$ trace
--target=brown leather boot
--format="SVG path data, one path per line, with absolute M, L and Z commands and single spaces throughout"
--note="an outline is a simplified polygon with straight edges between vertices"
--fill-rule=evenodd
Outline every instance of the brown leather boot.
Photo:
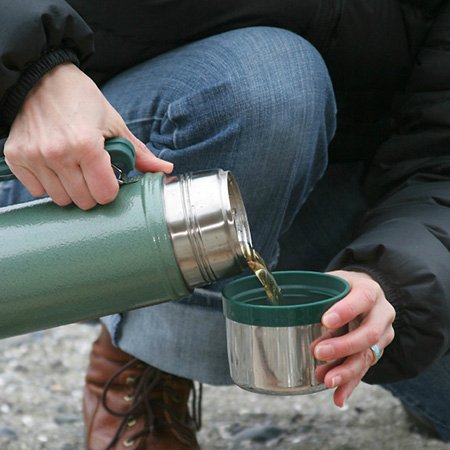
M 201 384 L 198 399 L 192 381 L 163 372 L 136 359 L 112 345 L 108 331 L 103 327 L 98 339 L 94 342 L 90 357 L 90 364 L 87 371 L 83 406 L 87 450 L 199 450 L 196 433 L 200 427 Z M 192 390 L 193 414 L 195 420 L 190 417 L 188 401 Z

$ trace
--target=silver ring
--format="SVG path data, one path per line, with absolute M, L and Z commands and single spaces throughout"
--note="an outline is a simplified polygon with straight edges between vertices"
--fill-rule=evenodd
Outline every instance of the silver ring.
M 376 364 L 380 359 L 382 355 L 382 351 L 379 348 L 377 344 L 370 346 L 370 349 L 372 353 L 373 359 L 371 365 L 372 366 Z

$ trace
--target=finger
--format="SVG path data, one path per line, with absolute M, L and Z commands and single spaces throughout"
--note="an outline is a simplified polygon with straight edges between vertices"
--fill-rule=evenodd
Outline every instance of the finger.
M 356 379 L 360 381 L 372 365 L 373 359 L 372 353 L 370 349 L 366 349 L 366 350 L 357 354 L 344 359 L 341 364 L 335 366 L 326 373 L 324 380 L 325 385 L 329 388 L 333 388 L 345 385 Z
M 84 209 L 88 209 L 99 203 L 104 204 L 114 200 L 118 190 L 117 180 L 112 169 L 109 155 L 104 148 L 104 141 L 101 135 L 91 136 L 85 134 L 82 139 L 72 146 L 72 151 L 68 151 L 66 146 L 48 145 L 43 147 L 42 151 L 45 163 L 52 172 L 57 175 L 68 196 L 78 205 Z
M 46 192 L 44 188 L 40 182 L 32 172 L 25 168 L 20 166 L 13 166 L 8 163 L 5 159 L 9 167 L 12 172 L 16 177 L 28 190 L 32 196 L 37 197 L 43 196 Z
M 335 391 L 333 397 L 335 405 L 341 408 L 345 406 L 346 402 L 357 386 L 359 385 L 360 381 L 359 381 L 355 379 L 344 385 L 338 387 Z
M 388 345 L 394 337 L 394 333 L 390 319 L 383 314 L 383 308 L 374 308 L 368 316 L 363 321 L 359 327 L 348 333 L 334 338 L 322 341 L 314 347 L 314 356 L 321 361 L 328 361 L 353 355 L 366 350 L 377 343 L 382 348 Z
M 341 334 L 342 333 L 337 333 L 337 331 L 335 330 L 323 329 L 322 334 L 312 341 L 311 345 L 310 346 L 311 352 L 314 353 L 314 350 L 317 345 L 321 342 L 325 340 L 330 339 Z
M 335 367 L 341 364 L 343 360 L 336 360 L 325 364 L 321 364 L 316 367 L 315 372 L 315 376 L 317 381 L 321 383 L 325 383 L 325 378 L 328 372 Z
M 164 172 L 162 173 L 170 174 L 173 170 L 174 165 L 171 162 L 163 160 L 157 157 L 148 149 L 145 152 L 139 149 L 136 153 L 136 168 L 142 172 Z
M 136 168 L 142 172 L 163 172 L 167 174 L 171 173 L 173 170 L 173 163 L 163 160 L 155 156 L 147 146 L 139 140 L 128 130 L 127 138 L 131 141 L 134 146 L 136 154 Z
M 333 360 L 325 364 L 321 364 L 315 368 L 315 375 L 317 380 L 326 384 L 328 388 L 336 387 L 337 385 L 349 382 L 355 373 L 358 374 L 364 370 L 363 376 L 368 369 L 377 362 L 374 356 L 374 352 L 369 347 L 363 351 L 349 357 Z M 381 339 L 378 345 L 380 352 L 380 359 L 383 354 L 385 348 L 392 342 L 394 335 L 394 329 L 390 328 Z
M 355 319 L 359 316 L 371 310 L 381 294 L 381 293 L 378 283 L 368 279 L 361 283 L 351 283 L 351 289 L 348 295 L 331 307 L 322 317 L 322 324 L 328 328 L 338 328 L 346 324 Z
M 104 149 L 103 143 L 102 142 L 97 150 L 89 153 L 89 157 L 84 157 L 80 162 L 81 171 L 91 196 L 95 201 L 96 203 L 105 204 L 112 202 L 117 196 L 119 189 L 119 185 L 112 169 L 110 156 Z
M 133 133 L 128 128 L 119 113 L 111 107 L 109 110 L 111 124 L 112 123 L 116 125 L 113 127 L 109 127 L 108 135 L 109 137 L 120 136 L 127 138 L 132 144 L 135 150 L 136 158 L 135 167 L 142 172 L 156 172 L 161 171 L 168 174 L 172 172 L 173 168 L 173 164 L 167 161 L 165 161 L 157 157 L 149 150 L 145 144 L 135 137 Z
M 35 172 L 34 176 L 35 175 L 42 185 L 45 191 L 56 204 L 60 206 L 66 206 L 72 203 L 72 199 L 67 193 L 64 187 L 55 172 L 50 169 L 46 167 L 40 167 L 38 172 Z
M 65 169 L 58 175 L 67 193 L 78 207 L 84 210 L 90 209 L 96 206 L 97 202 L 92 196 L 79 166 L 65 167 Z
M 314 356 L 321 361 L 328 361 L 349 356 L 360 352 L 379 342 L 381 334 L 385 329 L 387 325 L 372 322 L 363 323 L 363 324 L 358 328 L 342 336 L 320 342 L 314 349 Z
M 326 371 L 323 375 L 323 381 L 328 388 L 332 388 L 345 385 L 352 382 L 353 379 L 361 380 L 370 368 L 372 366 L 378 362 L 371 348 L 368 348 L 361 352 L 344 359 L 341 359 L 339 364 L 335 364 Z M 381 358 L 385 347 L 389 345 L 393 338 L 393 331 L 385 334 L 381 340 L 379 345 Z
M 363 378 L 373 363 L 373 356 L 369 348 L 367 351 L 346 359 L 345 365 L 347 370 L 336 375 L 335 371 L 330 371 L 326 376 L 324 381 L 328 388 L 336 387 L 334 395 L 334 401 L 337 406 L 342 407 L 344 406 L 347 400 Z
M 323 329 L 322 334 L 311 343 L 310 348 L 311 354 L 315 355 L 315 350 L 318 344 L 323 341 L 328 340 L 335 337 L 340 336 L 348 332 L 348 328 L 346 327 L 342 327 L 339 329 Z

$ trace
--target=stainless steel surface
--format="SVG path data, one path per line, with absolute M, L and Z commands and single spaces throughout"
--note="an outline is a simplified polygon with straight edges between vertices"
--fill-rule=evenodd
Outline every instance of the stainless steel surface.
M 112 163 L 111 162 L 111 166 L 113 170 L 119 184 L 120 185 L 122 185 L 126 183 L 127 179 L 127 174 L 119 167 L 116 164 Z
M 315 370 L 320 362 L 312 356 L 310 348 L 313 341 L 321 337 L 326 332 L 320 323 L 302 326 L 290 327 L 263 327 L 244 324 L 226 319 L 228 353 L 231 377 L 236 384 L 245 390 L 267 394 L 282 395 L 289 395 L 308 394 L 326 389 L 325 385 L 318 382 L 315 376 Z
M 207 171 L 197 172 L 176 177 L 168 177 L 164 187 L 165 218 L 172 240 L 174 251 L 179 267 L 188 286 L 192 288 L 240 273 L 247 266 L 240 243 L 252 244 L 244 206 L 237 184 L 230 172 L 218 169 Z

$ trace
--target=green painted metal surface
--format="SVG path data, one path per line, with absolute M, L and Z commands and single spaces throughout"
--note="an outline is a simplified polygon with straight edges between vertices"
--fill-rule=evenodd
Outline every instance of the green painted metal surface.
M 0 338 L 56 326 L 184 297 L 190 293 L 179 270 L 173 253 L 171 240 L 165 222 L 162 192 L 163 174 L 146 174 L 135 182 L 122 186 L 116 200 L 111 204 L 97 207 L 89 211 L 83 211 L 74 206 L 61 208 L 48 200 L 40 200 L 25 204 L 0 209 Z

